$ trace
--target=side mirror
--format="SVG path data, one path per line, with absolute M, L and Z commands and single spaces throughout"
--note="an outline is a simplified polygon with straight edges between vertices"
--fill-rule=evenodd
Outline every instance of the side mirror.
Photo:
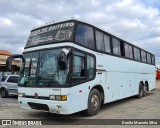
M 60 53 L 59 55 L 58 62 L 59 70 L 66 70 L 67 68 L 67 59 L 70 52 L 70 50 L 66 48 L 63 48 Z
M 12 70 L 12 62 L 15 58 L 19 58 L 22 59 L 22 62 L 25 63 L 25 60 L 23 56 L 18 54 L 15 54 L 11 55 L 11 56 L 7 58 L 6 63 L 7 70 L 10 71 Z

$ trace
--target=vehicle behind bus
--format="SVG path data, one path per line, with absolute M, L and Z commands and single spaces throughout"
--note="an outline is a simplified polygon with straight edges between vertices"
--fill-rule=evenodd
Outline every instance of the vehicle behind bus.
M 160 79 L 160 70 L 157 66 L 156 69 L 156 79 Z

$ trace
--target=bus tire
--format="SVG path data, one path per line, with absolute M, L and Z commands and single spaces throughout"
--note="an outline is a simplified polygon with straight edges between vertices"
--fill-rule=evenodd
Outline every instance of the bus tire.
M 142 83 L 140 83 L 139 88 L 139 92 L 137 96 L 138 98 L 142 98 L 144 93 L 144 88 Z
M 147 94 L 147 87 L 146 83 L 143 87 L 143 96 L 144 98 Z
M 93 116 L 97 114 L 100 110 L 101 104 L 101 97 L 100 93 L 97 89 L 93 89 L 93 91 L 92 89 L 89 95 L 88 102 L 88 108 L 85 112 L 86 115 L 89 116 Z
M 7 98 L 8 97 L 8 93 L 6 89 L 2 88 L 4 89 L 1 89 L 0 93 L 1 91 L 1 98 Z

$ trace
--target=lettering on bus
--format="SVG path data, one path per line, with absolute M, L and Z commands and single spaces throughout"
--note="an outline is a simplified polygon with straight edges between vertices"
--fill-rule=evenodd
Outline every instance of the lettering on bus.
M 64 23 L 55 25 L 52 25 L 37 29 L 32 31 L 30 35 L 26 45 L 25 47 L 35 46 L 38 45 L 52 43 L 59 41 L 71 40 L 72 36 L 73 26 L 74 28 L 74 22 L 68 22 Z
M 72 27 L 74 26 L 74 22 L 67 22 L 69 23 L 65 23 L 56 25 L 48 26 L 43 28 L 37 29 L 39 30 L 35 30 L 31 32 L 30 37 L 38 34 L 50 31 L 52 31 L 63 28 Z

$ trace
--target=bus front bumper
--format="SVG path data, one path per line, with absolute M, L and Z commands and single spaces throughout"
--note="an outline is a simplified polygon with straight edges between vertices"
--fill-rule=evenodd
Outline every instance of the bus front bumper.
M 45 111 L 58 114 L 72 114 L 70 110 L 69 102 L 67 101 L 62 101 L 46 100 L 38 99 L 28 98 L 18 97 L 18 100 L 21 107 L 27 109 L 33 109 L 38 110 Z

